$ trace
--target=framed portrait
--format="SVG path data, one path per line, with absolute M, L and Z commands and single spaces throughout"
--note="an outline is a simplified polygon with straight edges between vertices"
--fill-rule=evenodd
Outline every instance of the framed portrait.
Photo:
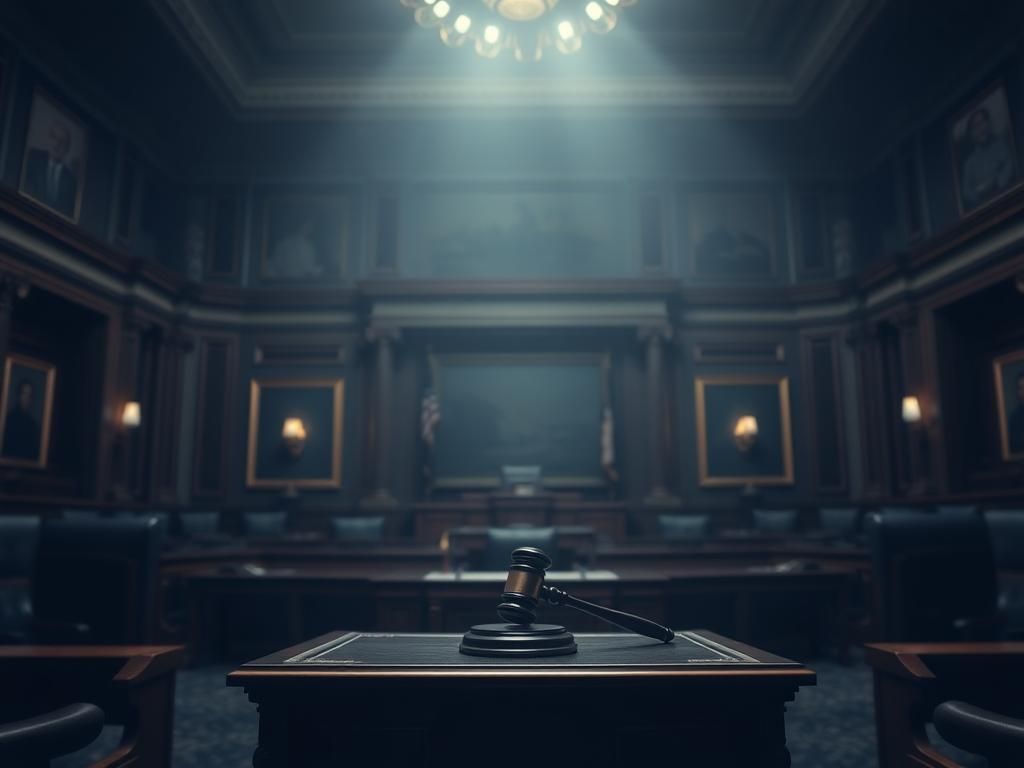
M 1000 83 L 988 89 L 963 108 L 952 120 L 950 128 L 951 151 L 958 204 L 962 216 L 970 214 L 1006 194 L 1020 184 L 1020 172 L 1015 143 L 1013 126 L 1005 86 Z
M 699 480 L 701 487 L 720 487 L 753 485 L 792 485 L 794 477 L 788 377 L 764 376 L 721 375 L 695 378 L 695 398 L 698 450 Z
M 345 272 L 349 229 L 349 200 L 341 195 L 282 195 L 266 197 L 264 205 L 259 277 L 268 281 L 314 282 L 339 280 Z
M 282 488 L 290 485 L 299 488 L 338 489 L 341 485 L 341 463 L 344 383 L 340 378 L 318 379 L 255 379 L 251 381 L 248 429 L 247 488 Z
M 88 133 L 85 124 L 38 89 L 33 95 L 19 187 L 20 193 L 76 224 L 79 219 L 88 148 Z
M 775 197 L 769 189 L 694 191 L 687 196 L 687 239 L 692 271 L 695 277 L 719 280 L 752 280 L 774 278 L 776 271 L 776 253 L 778 249 L 777 209 Z
M 5 358 L 0 399 L 0 464 L 4 465 L 37 468 L 47 467 L 56 370 L 54 365 L 28 357 L 12 354 Z
M 1004 461 L 1024 461 L 1024 349 L 995 358 L 993 368 L 1000 436 L 1001 456 Z

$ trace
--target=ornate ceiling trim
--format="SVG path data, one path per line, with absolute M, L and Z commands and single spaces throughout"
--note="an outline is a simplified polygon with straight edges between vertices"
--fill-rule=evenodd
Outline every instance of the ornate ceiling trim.
M 215 20 L 204 0 L 149 0 L 204 73 L 242 116 L 265 117 L 352 110 L 391 111 L 429 111 L 556 108 L 616 110 L 654 109 L 673 110 L 741 109 L 796 110 L 822 75 L 836 66 L 885 0 L 840 0 L 813 40 L 809 42 L 792 76 L 668 77 L 558 80 L 549 78 L 490 79 L 484 82 L 462 79 L 367 77 L 344 79 L 252 76 L 245 68 L 244 58 Z

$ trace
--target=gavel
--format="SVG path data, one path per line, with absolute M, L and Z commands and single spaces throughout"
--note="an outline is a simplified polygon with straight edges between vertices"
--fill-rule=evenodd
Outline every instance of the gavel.
M 672 642 L 675 636 L 672 629 L 635 615 L 601 606 L 572 596 L 563 590 L 544 584 L 545 575 L 552 562 L 546 553 L 535 547 L 521 547 L 512 552 L 512 562 L 497 613 L 506 622 L 517 625 L 529 625 L 535 622 L 537 606 L 542 599 L 552 605 L 565 605 L 601 619 L 629 631 L 667 643 Z

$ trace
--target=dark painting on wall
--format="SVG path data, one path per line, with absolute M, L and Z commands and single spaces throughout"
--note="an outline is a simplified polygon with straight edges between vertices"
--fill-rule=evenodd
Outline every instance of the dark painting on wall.
M 950 136 L 958 202 L 961 215 L 966 215 L 1002 196 L 1019 184 L 1020 176 L 1014 138 L 1014 130 L 1005 87 L 999 83 L 985 92 L 965 107 L 951 122 Z
M 746 280 L 770 278 L 774 276 L 777 245 L 776 208 L 774 198 L 768 190 L 753 191 L 738 190 L 734 191 L 694 192 L 688 196 L 687 205 L 688 241 L 693 275 L 699 278 L 727 280 Z
M 33 96 L 19 188 L 21 193 L 71 221 L 77 222 L 79 218 L 88 149 L 88 133 L 85 124 L 39 90 Z
M 401 270 L 405 276 L 442 279 L 557 279 L 618 277 L 640 269 L 639 211 L 623 207 L 621 190 L 614 184 L 469 184 L 461 185 L 425 185 L 411 192 L 408 210 L 403 209 L 403 239 L 401 245 Z
M 343 409 L 343 379 L 264 379 L 251 381 L 248 429 L 247 486 L 251 488 L 280 488 L 284 487 L 334 489 L 341 487 L 342 417 Z
M 297 194 L 267 197 L 264 205 L 259 276 L 264 280 L 305 282 L 336 281 L 344 274 L 349 230 L 348 201 L 344 196 L 334 195 Z
M 996 389 L 1001 452 L 1004 461 L 1024 461 L 1024 350 L 997 357 L 993 363 L 995 385 Z
M 788 485 L 794 482 L 793 457 L 788 378 L 775 376 L 708 376 L 695 378 L 695 395 L 699 472 L 699 480 L 702 487 L 758 485 Z
M 0 400 L 0 464 L 40 468 L 46 468 L 48 458 L 55 378 L 55 367 L 50 363 L 18 355 L 11 355 L 6 358 L 4 366 L 2 396 Z

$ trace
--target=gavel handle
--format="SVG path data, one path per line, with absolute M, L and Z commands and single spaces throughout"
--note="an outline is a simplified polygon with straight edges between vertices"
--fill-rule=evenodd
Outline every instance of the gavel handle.
M 591 603 L 572 596 L 563 590 L 545 585 L 541 587 L 540 596 L 552 605 L 565 605 L 581 611 L 632 632 L 658 640 L 665 643 L 672 642 L 675 636 L 673 630 L 650 620 L 631 614 Z

